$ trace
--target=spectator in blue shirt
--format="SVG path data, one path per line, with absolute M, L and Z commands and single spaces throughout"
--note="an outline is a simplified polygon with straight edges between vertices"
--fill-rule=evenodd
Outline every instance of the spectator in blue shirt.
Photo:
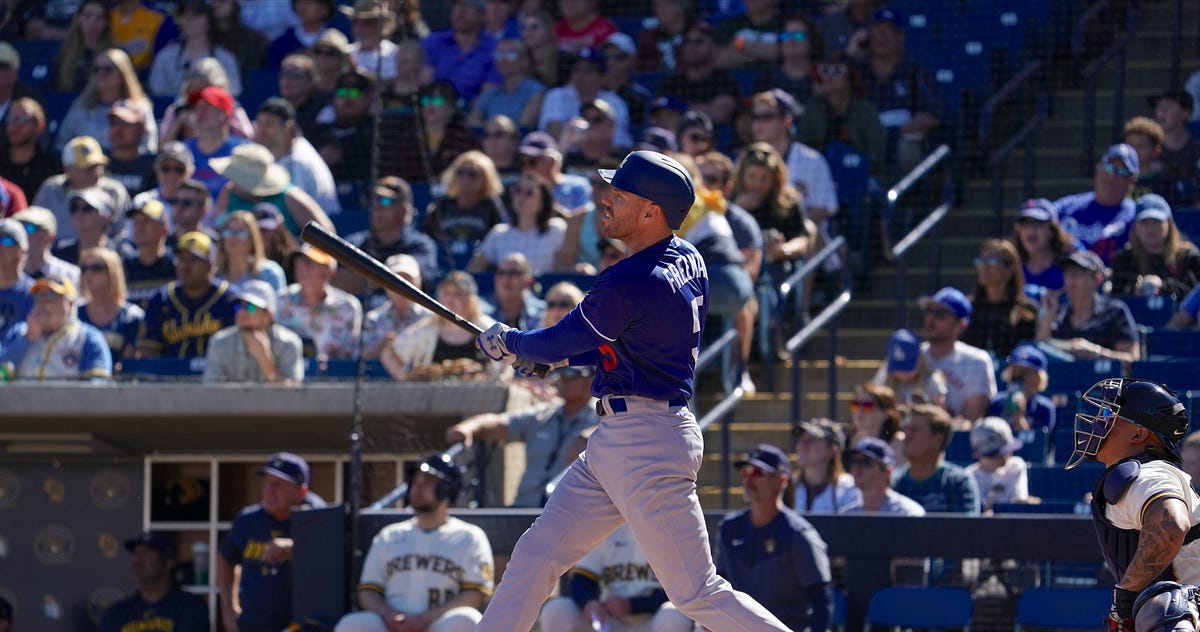
M 929 513 L 939 512 L 980 514 L 980 496 L 974 479 L 960 466 L 945 461 L 944 454 L 954 428 L 949 415 L 942 407 L 923 401 L 914 394 L 913 403 L 904 408 L 907 415 L 903 425 L 904 436 L 903 451 L 908 463 L 893 474 L 893 487 L 895 491 L 916 501 Z
M 1044 353 L 1033 344 L 1026 343 L 1017 346 L 1007 358 L 1005 367 L 1001 373 L 1001 379 L 1008 385 L 1006 390 L 992 397 L 987 415 L 1003 418 L 1012 426 L 1012 430 L 1020 435 L 1029 432 L 1052 432 L 1056 422 L 1056 410 L 1051 400 L 1043 394 L 1048 384 L 1048 361 Z
M 1063 264 L 1065 302 L 1059 300 L 1059 293 L 1047 293 L 1042 299 L 1036 339 L 1040 342 L 1048 341 L 1073 355 L 1076 359 L 1089 360 L 1106 358 L 1126 363 L 1136 361 L 1140 355 L 1136 325 L 1128 308 L 1121 300 L 1102 294 L 1100 290 L 1106 275 L 1104 264 L 1093 251 L 1084 250 L 1072 253 Z
M 1139 171 L 1139 161 L 1136 151 L 1130 146 L 1122 143 L 1110 147 L 1095 167 L 1093 178 L 1093 190 L 1070 195 L 1054 201 L 1063 227 L 1080 241 L 1085 248 L 1099 254 L 1106 266 L 1111 260 L 1112 256 L 1126 244 L 1136 213 L 1135 203 L 1129 196 L 1136 182 Z
M 454 0 L 451 9 L 450 28 L 433 32 L 423 40 L 427 59 L 434 69 L 434 80 L 448 80 L 467 104 L 474 102 L 486 85 L 496 85 L 502 82 L 493 59 L 497 44 L 492 36 L 484 32 L 484 16 L 487 4 L 486 0 Z
M 826 544 L 814 527 L 800 515 L 783 504 L 783 496 L 790 474 L 788 458 L 780 448 L 760 443 L 746 458 L 735 463 L 740 472 L 748 507 L 726 518 L 721 526 L 716 561 L 716 572 L 731 583 L 735 590 L 748 593 L 793 630 L 828 630 L 833 607 L 830 564 Z

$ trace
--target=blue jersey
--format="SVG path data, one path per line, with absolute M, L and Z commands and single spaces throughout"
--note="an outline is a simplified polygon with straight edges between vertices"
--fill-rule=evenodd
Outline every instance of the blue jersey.
M 148 302 L 137 344 L 160 352 L 162 357 L 186 359 L 205 356 L 208 339 L 219 330 L 234 324 L 233 295 L 226 281 L 214 282 L 207 293 L 198 298 L 188 297 L 177 282 L 173 282 L 159 290 Z
M 221 543 L 220 555 L 232 565 L 241 565 L 241 576 L 239 586 L 239 598 L 243 609 L 238 621 L 240 630 L 245 632 L 264 631 L 277 632 L 288 626 L 292 619 L 292 564 L 290 560 L 279 564 L 268 564 L 262 557 L 274 538 L 290 538 L 290 520 L 279 521 L 260 505 L 245 509 L 233 523 L 230 531 Z
M 22 272 L 18 280 L 12 287 L 0 289 L 0 337 L 4 336 L 14 327 L 25 320 L 32 308 L 33 302 L 30 293 L 34 279 Z
M 598 370 L 591 389 L 594 396 L 631 395 L 660 400 L 692 397 L 695 364 L 708 307 L 708 280 L 706 267 L 700 254 L 690 243 L 672 236 L 627 257 L 601 273 L 581 304 L 553 327 L 526 332 L 511 332 L 507 338 L 509 349 L 520 357 L 548 363 L 570 358 L 572 364 L 596 363 Z
M 1135 202 L 1127 198 L 1122 199 L 1120 205 L 1112 206 L 1102 205 L 1096 201 L 1094 192 L 1089 191 L 1060 198 L 1054 203 L 1058 210 L 1063 228 L 1081 242 L 1085 248 L 1101 256 L 1106 264 L 1110 263 L 1112 256 L 1122 248 L 1128 240 L 1129 232 L 1136 214 Z
M 99 627 L 99 632 L 207 632 L 210 624 L 207 605 L 201 597 L 187 593 L 175 586 L 158 602 L 147 602 L 139 592 L 112 604 L 103 613 Z
M 1061 267 L 1055 264 L 1036 274 L 1031 272 L 1027 267 L 1023 266 L 1025 278 L 1024 294 L 1034 301 L 1040 301 L 1043 295 L 1048 291 L 1055 291 L 1060 290 L 1065 286 Z

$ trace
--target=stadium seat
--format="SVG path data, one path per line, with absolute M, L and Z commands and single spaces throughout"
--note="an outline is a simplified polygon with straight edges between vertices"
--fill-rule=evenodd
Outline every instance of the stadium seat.
M 1015 622 L 1017 632 L 1023 631 L 1027 626 L 1065 630 L 1095 630 L 1104 628 L 1107 621 L 1107 612 L 1111 605 L 1112 590 L 1103 588 L 1076 588 L 1034 587 L 1023 592 L 1018 600 Z
M 1029 491 L 1032 496 L 1036 496 L 1044 500 L 1053 500 L 1075 502 L 1081 501 L 1086 493 L 1090 492 L 1104 470 L 1104 466 L 1097 462 L 1087 461 L 1070 470 L 1065 470 L 1062 465 L 1045 466 L 1031 465 L 1028 471 Z
M 865 618 L 864 631 L 869 631 L 874 626 L 885 626 L 895 628 L 954 628 L 969 629 L 974 607 L 971 595 L 966 589 L 955 587 L 888 587 L 876 591 L 871 597 Z
M 242 92 L 237 99 L 253 121 L 261 104 L 267 99 L 278 94 L 279 86 L 278 82 L 279 76 L 278 71 L 242 69 Z
M 333 223 L 338 235 L 345 236 L 368 229 L 369 212 L 355 208 L 344 209 L 343 212 L 331 215 L 330 218 Z
M 1200 358 L 1177 358 L 1169 360 L 1144 360 L 1133 363 L 1130 375 L 1164 384 L 1181 395 L 1187 391 L 1200 389 Z
M 56 135 L 59 126 L 77 95 L 73 93 L 46 92 L 43 96 L 47 125 L 47 131 L 52 136 Z
M 1149 333 L 1146 340 L 1147 354 L 1153 356 L 1190 358 L 1200 357 L 1200 331 L 1192 330 L 1173 330 L 1158 328 Z
M 832 628 L 839 631 L 844 630 L 847 619 L 848 603 L 848 598 L 846 593 L 842 588 L 833 587 L 833 612 L 830 624 Z
M 1168 322 L 1177 309 L 1177 304 L 1174 298 L 1169 296 L 1123 296 L 1119 299 L 1128 306 L 1135 322 L 1141 326 L 1152 327 L 1162 327 Z
M 308 375 L 309 378 L 345 379 L 357 378 L 358 373 L 358 360 L 330 360 L 326 362 L 322 373 Z M 380 361 L 366 361 L 364 368 L 364 376 L 368 379 L 390 379 L 390 375 Z
M 1044 500 L 1039 503 L 995 503 L 992 508 L 994 514 L 1074 514 L 1078 503 L 1065 500 Z
M 1193 241 L 1200 240 L 1200 209 L 1192 208 L 1173 209 L 1173 219 L 1179 231 Z
M 18 52 L 21 62 L 18 72 L 18 80 L 35 89 L 43 89 L 46 83 L 51 80 L 50 74 L 53 68 L 53 63 L 62 44 L 59 40 L 14 40 L 10 42 Z
M 1052 398 L 1057 394 L 1062 394 L 1066 396 L 1068 402 L 1074 402 L 1076 393 L 1086 392 L 1090 387 L 1104 378 L 1123 376 L 1123 369 L 1122 364 L 1106 359 L 1091 361 L 1078 360 L 1072 361 L 1051 360 L 1048 366 L 1049 383 L 1046 394 Z
M 945 460 L 960 465 L 966 466 L 974 461 L 969 440 L 969 431 L 963 430 L 953 431 L 947 447 L 945 455 Z

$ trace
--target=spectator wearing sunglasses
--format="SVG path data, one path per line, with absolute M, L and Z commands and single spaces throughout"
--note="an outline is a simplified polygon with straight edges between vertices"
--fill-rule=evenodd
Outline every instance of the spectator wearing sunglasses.
M 371 105 L 374 99 L 376 80 L 359 70 L 349 70 L 338 77 L 333 94 L 334 121 L 319 126 L 313 144 L 332 171 L 335 181 L 365 188 L 370 170 L 369 165 L 374 139 L 374 119 L 371 115 Z
M 1110 146 L 1095 167 L 1093 178 L 1093 190 L 1070 195 L 1059 199 L 1054 202 L 1062 226 L 1082 243 L 1083 247 L 1098 254 L 1106 266 L 1112 258 L 1126 243 L 1136 215 L 1136 204 L 1129 196 L 1136 182 L 1140 169 L 1139 159 L 1133 147 L 1123 143 Z
M 546 86 L 532 75 L 532 60 L 524 43 L 518 38 L 499 40 L 493 55 L 501 81 L 496 85 L 484 90 L 478 99 L 467 121 L 472 127 L 478 126 L 498 115 L 505 115 L 526 129 L 536 126 Z
M 203 381 L 207 383 L 229 382 L 294 384 L 304 381 L 304 364 L 301 339 L 296 333 L 274 322 L 277 299 L 274 289 L 264 281 L 251 280 L 244 283 L 233 303 L 234 324 L 217 332 L 208 343 Z
M 869 437 L 879 439 L 889 446 L 894 452 L 902 448 L 903 433 L 900 429 L 902 415 L 898 409 L 895 393 L 890 387 L 870 382 L 864 382 L 856 387 L 853 399 L 850 404 L 851 422 L 847 443 L 851 446 L 858 444 L 862 439 Z M 894 462 L 902 466 L 904 460 Z
M 431 182 L 464 152 L 479 149 L 479 139 L 466 125 L 459 94 L 451 83 L 446 81 L 436 81 L 420 91 L 415 112 L 389 112 L 383 119 L 384 128 L 381 135 L 389 140 L 380 150 L 380 172 L 399 176 L 411 182 Z M 419 123 L 413 120 L 419 116 Z
M 110 212 L 123 213 L 130 205 L 129 193 L 121 183 L 104 175 L 104 170 L 109 162 L 97 140 L 89 136 L 72 138 L 62 150 L 63 173 L 52 176 L 42 183 L 32 201 L 33 205 L 47 208 L 53 212 L 57 220 L 61 239 L 78 237 L 72 218 L 72 213 L 68 199 L 69 195 L 88 188 L 97 188 L 103 191 L 108 200 Z
M 394 340 L 408 328 L 424 318 L 429 313 L 427 309 L 415 303 L 408 297 L 389 289 L 386 293 L 386 301 L 369 310 L 364 317 L 363 338 L 364 358 L 368 360 L 379 360 L 384 353 L 388 353 Z M 422 271 L 415 257 L 405 254 L 396 254 L 386 259 L 386 265 L 392 271 L 417 287 L 422 287 Z
M 895 450 L 885 441 L 877 437 L 865 436 L 857 441 L 847 452 L 847 465 L 861 497 L 860 503 L 846 509 L 844 513 L 873 513 L 909 516 L 924 516 L 926 512 L 922 506 L 912 499 L 892 489 L 891 484 L 892 474 L 897 466 Z
M 5 146 L 0 151 L 0 174 L 20 188 L 23 200 L 33 199 L 42 183 L 48 178 L 63 171 L 61 161 L 57 152 L 49 151 L 43 146 L 41 139 L 47 128 L 45 112 L 37 101 L 29 97 L 19 97 L 12 100 L 3 118 Z M 17 198 L 14 191 L 10 197 Z M 0 58 L 0 69 L 4 64 Z
M 827 418 L 815 418 L 793 428 L 794 447 L 796 452 L 797 472 L 794 481 L 794 509 L 801 513 L 841 513 L 847 508 L 860 503 L 861 498 L 843 464 L 842 455 L 845 448 L 845 434 L 843 426 Z
M 1062 292 L 1048 292 L 1043 296 L 1039 314 L 1036 341 L 1048 342 L 1079 360 L 1092 360 L 1104 358 L 1126 363 L 1138 360 L 1140 355 L 1139 336 L 1136 324 L 1127 305 L 1122 301 L 1102 293 L 1107 271 L 1099 256 L 1088 249 L 1070 254 L 1063 264 L 1064 288 Z
M 521 251 L 515 251 L 507 254 L 500 260 L 494 271 L 494 291 L 488 302 L 491 308 L 486 313 L 493 319 L 523 330 L 535 329 L 541 324 L 547 303 L 532 293 L 534 277 L 529 261 Z
M 59 239 L 54 250 L 54 255 L 71 263 L 77 262 L 83 249 L 94 247 L 103 247 L 116 249 L 117 245 L 109 238 L 107 231 L 111 225 L 114 214 L 112 200 L 105 190 L 98 187 L 88 187 L 72 192 L 68 197 L 66 203 L 70 213 L 70 223 L 76 236 Z
M 894 394 L 894 398 L 897 403 L 909 401 L 915 397 L 919 396 L 940 406 L 944 405 L 948 388 L 945 375 L 939 370 L 934 370 L 929 367 L 929 361 L 921 351 L 921 344 L 918 338 L 910 331 L 906 329 L 895 330 L 890 338 L 887 347 L 887 357 L 872 380 L 873 384 L 890 389 Z
M 778 64 L 771 64 L 761 67 L 754 78 L 753 93 L 779 88 L 787 92 L 799 103 L 806 103 L 814 94 L 814 88 L 819 80 L 814 74 L 815 60 L 822 57 L 822 42 L 811 18 L 802 14 L 793 14 L 785 20 L 782 32 L 778 34 L 780 60 Z
M 492 227 L 508 220 L 500 197 L 504 191 L 499 176 L 490 159 L 480 151 L 468 151 L 457 158 L 442 172 L 441 181 L 446 194 L 430 203 L 421 225 L 421 230 L 432 237 L 439 245 L 439 266 L 451 270 L 462 270 L 467 268 L 480 242 Z
M 513 217 L 512 223 L 500 223 L 492 227 L 483 238 L 476 251 L 468 268 L 470 272 L 482 272 L 496 267 L 498 276 L 505 262 L 515 255 L 519 256 L 530 277 L 558 271 L 555 265 L 567 232 L 567 223 L 560 215 L 560 209 L 554 202 L 552 185 L 542 177 L 532 172 L 524 174 L 510 190 L 512 198 L 511 210 Z
M 44 277 L 34 282 L 30 290 L 33 306 L 23 323 L 9 330 L 0 341 L 0 363 L 11 363 L 16 367 L 15 376 L 16 380 L 106 380 L 112 377 L 112 355 L 103 334 L 93 326 L 82 323 L 77 316 L 78 293 L 74 284 L 66 278 Z
M 433 280 L 439 277 L 440 271 L 437 259 L 437 245 L 430 236 L 418 230 L 413 223 L 415 211 L 412 190 L 408 182 L 396 176 L 385 176 L 377 181 L 372 191 L 368 229 L 347 235 L 345 239 L 379 261 L 388 261 L 391 257 L 402 254 L 410 256 L 417 262 L 420 270 L 419 279 Z M 356 295 L 362 295 L 368 292 L 367 282 L 362 276 L 348 270 L 339 270 L 333 283 L 336 287 Z M 369 306 L 381 304 L 376 300 L 382 296 L 377 293 L 372 295 Z
M 14 214 L 11 218 L 21 223 L 27 234 L 29 245 L 28 255 L 24 266 L 25 272 L 35 279 L 50 276 L 68 279 L 79 288 L 80 268 L 53 255 L 51 249 L 57 236 L 57 222 L 53 214 L 47 209 L 35 206 L 26 208 Z
M 731 122 L 740 94 L 740 89 L 733 75 L 718 65 L 717 35 L 713 26 L 701 21 L 696 21 L 686 31 L 680 55 L 682 63 L 673 73 L 664 78 L 658 88 L 659 96 L 675 96 L 686 102 L 690 109 L 702 111 L 716 124 Z
M 23 269 L 29 246 L 27 232 L 20 222 L 8 218 L 0 220 L 0 338 L 6 337 L 17 324 L 23 322 L 33 306 L 30 294 L 33 280 Z
M 798 137 L 800 141 L 823 152 L 832 142 L 844 142 L 866 156 L 871 174 L 882 183 L 887 177 L 887 132 L 879 118 L 879 112 L 873 104 L 863 97 L 858 69 L 842 56 L 834 55 L 816 64 L 816 92 L 796 120 Z
M 291 177 L 292 183 L 310 195 L 327 214 L 337 214 L 343 212 L 331 171 L 312 145 L 298 129 L 295 109 L 289 101 L 280 97 L 273 97 L 266 100 L 259 109 L 254 122 L 254 139 L 269 149 L 275 158 L 276 163 L 286 169 Z

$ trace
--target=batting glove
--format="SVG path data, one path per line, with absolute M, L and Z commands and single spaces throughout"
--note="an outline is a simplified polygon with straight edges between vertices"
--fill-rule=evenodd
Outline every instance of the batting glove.
M 524 378 L 535 377 L 541 377 L 538 372 L 537 363 L 529 359 L 517 356 L 512 365 L 517 375 Z
M 518 359 L 508 348 L 505 338 L 507 334 L 512 328 L 498 321 L 477 337 L 476 346 L 485 356 L 494 361 L 508 363 Z
M 1138 594 L 1137 592 L 1127 590 L 1114 586 L 1113 597 L 1108 629 L 1112 632 L 1134 632 L 1133 606 Z

